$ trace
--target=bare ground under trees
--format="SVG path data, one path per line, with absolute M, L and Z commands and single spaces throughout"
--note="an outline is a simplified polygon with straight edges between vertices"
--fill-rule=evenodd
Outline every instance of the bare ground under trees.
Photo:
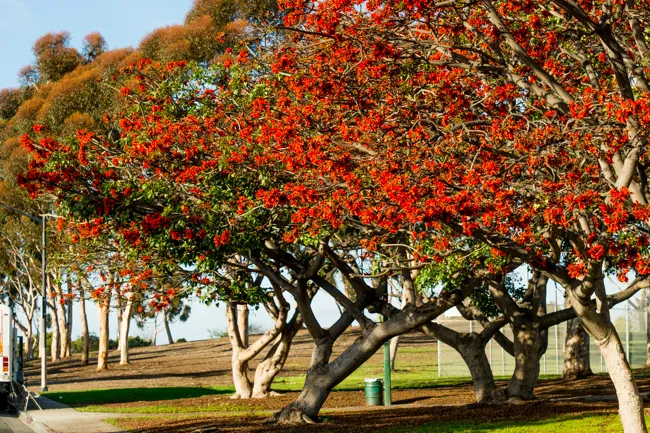
M 365 403 L 363 391 L 334 391 L 324 406 L 327 422 L 319 426 L 303 426 L 290 431 L 374 431 L 396 425 L 418 425 L 429 422 L 465 419 L 498 421 L 523 416 L 526 421 L 558 415 L 576 415 L 616 412 L 616 401 L 609 398 L 616 393 L 607 375 L 597 375 L 575 382 L 559 379 L 540 380 L 534 392 L 539 400 L 525 404 L 531 406 L 531 410 L 513 411 L 507 405 L 487 408 L 473 406 L 474 391 L 471 383 L 431 388 L 393 390 L 393 408 L 361 408 Z M 79 355 L 49 364 L 49 391 L 75 391 L 106 388 L 185 387 L 232 385 L 231 372 L 231 349 L 227 338 L 131 349 L 130 365 L 119 365 L 119 352 L 110 350 L 108 361 L 109 369 L 98 372 L 93 364 L 81 367 Z M 243 413 L 237 417 L 204 414 L 200 417 L 179 415 L 161 420 L 135 418 L 121 421 L 124 426 L 136 432 L 233 431 L 274 431 L 272 426 L 260 424 L 265 417 Z M 279 377 L 293 377 L 304 374 L 311 357 L 312 341 L 307 332 L 303 330 L 296 336 L 286 365 Z M 427 355 L 402 349 L 434 347 L 433 341 L 419 333 L 411 333 L 401 337 L 397 364 L 413 362 Z M 250 407 L 250 411 L 270 411 L 279 410 L 295 399 L 299 393 L 291 391 L 277 397 L 237 401 L 237 406 Z M 193 407 L 207 405 L 227 405 L 232 402 L 227 394 L 173 400 L 174 407 Z M 170 401 L 145 401 L 102 405 L 107 412 L 125 407 L 145 406 L 159 403 L 169 405 Z M 650 371 L 640 370 L 636 372 L 640 393 L 650 396 Z M 39 365 L 37 359 L 26 368 L 28 383 L 35 391 L 39 382 Z M 344 334 L 335 347 L 335 354 L 339 353 L 360 335 L 357 329 Z M 381 349 L 367 362 L 381 366 L 382 353 Z M 373 410 L 373 416 L 360 416 L 359 411 Z M 498 387 L 507 387 L 507 381 L 497 381 Z M 581 397 L 595 397 L 593 401 L 585 402 Z M 449 410 L 448 405 L 467 405 Z M 249 368 L 255 369 L 258 359 Z M 210 429 L 219 424 L 219 431 Z M 432 385 L 437 381 L 434 375 Z

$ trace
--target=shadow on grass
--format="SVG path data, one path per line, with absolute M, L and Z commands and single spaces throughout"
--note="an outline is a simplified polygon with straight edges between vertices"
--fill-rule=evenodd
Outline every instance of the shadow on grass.
M 59 402 L 72 406 L 81 406 L 95 404 L 124 403 L 144 401 L 177 400 L 175 399 L 194 398 L 209 395 L 221 395 L 234 393 L 234 389 L 230 387 L 216 387 L 212 388 L 202 387 L 159 387 L 155 388 L 125 388 L 56 392 L 43 393 L 44 396 Z

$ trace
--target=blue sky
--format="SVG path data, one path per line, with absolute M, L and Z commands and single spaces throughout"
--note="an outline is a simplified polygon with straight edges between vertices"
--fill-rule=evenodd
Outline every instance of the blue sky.
M 32 45 L 37 38 L 49 32 L 69 31 L 72 36 L 72 45 L 79 49 L 83 36 L 96 31 L 103 35 L 111 49 L 137 45 L 143 37 L 156 28 L 182 23 L 193 0 L 110 0 L 106 1 L 60 0 L 0 0 L 0 55 L 2 59 L 0 66 L 0 88 L 18 86 L 17 74 L 20 69 L 33 61 Z M 174 338 L 185 338 L 192 340 L 208 338 L 208 329 L 226 328 L 224 307 L 207 307 L 194 300 L 192 304 L 193 310 L 189 322 L 173 324 L 172 330 Z M 336 306 L 323 294 L 319 294 L 315 309 L 323 325 L 328 326 L 336 319 Z M 92 302 L 87 302 L 89 327 L 97 333 L 98 325 L 97 311 Z M 261 310 L 252 313 L 251 322 L 264 326 L 270 325 L 272 320 Z M 74 304 L 73 337 L 77 337 L 80 333 L 78 305 Z M 132 335 L 150 336 L 153 325 L 149 323 L 145 330 L 139 330 L 133 326 Z M 116 318 L 111 315 L 111 336 L 116 336 Z M 158 335 L 160 343 L 166 343 L 167 336 L 163 333 Z
M 43 34 L 65 30 L 72 34 L 72 45 L 79 49 L 83 36 L 95 31 L 100 32 L 108 42 L 110 48 L 118 48 L 137 45 L 142 38 L 156 28 L 183 22 L 185 14 L 191 8 L 192 0 L 38 0 L 0 0 L 0 54 L 2 61 L 0 68 L 0 88 L 13 87 L 17 86 L 17 74 L 21 67 L 33 62 L 32 46 L 36 39 Z

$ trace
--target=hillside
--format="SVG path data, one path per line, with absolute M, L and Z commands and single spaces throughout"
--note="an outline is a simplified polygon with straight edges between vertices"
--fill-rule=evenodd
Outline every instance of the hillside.
M 70 358 L 49 364 L 48 369 L 48 383 L 50 391 L 58 391 L 88 389 L 175 386 L 200 386 L 231 385 L 230 370 L 231 351 L 229 342 L 227 338 L 213 339 L 149 347 L 133 348 L 130 353 L 131 364 L 127 365 L 119 365 L 119 352 L 114 351 L 109 354 L 109 369 L 98 373 L 95 368 L 96 354 L 91 354 L 90 365 L 80 367 L 80 355 L 75 355 Z M 301 330 L 295 338 L 286 366 L 280 377 L 304 375 L 310 361 L 312 346 L 311 339 L 306 330 Z M 431 350 L 431 355 L 435 355 L 435 344 L 430 338 L 414 333 L 401 338 L 399 359 L 406 361 L 412 349 Z M 37 392 L 40 381 L 40 363 L 36 360 L 26 364 L 25 373 L 30 388 Z M 360 335 L 359 329 L 352 329 L 339 339 L 334 348 L 334 356 L 341 352 Z M 380 368 L 382 364 L 382 353 L 380 349 L 366 364 Z M 258 356 L 250 366 L 253 370 L 261 356 Z M 258 337 L 252 336 L 251 341 Z

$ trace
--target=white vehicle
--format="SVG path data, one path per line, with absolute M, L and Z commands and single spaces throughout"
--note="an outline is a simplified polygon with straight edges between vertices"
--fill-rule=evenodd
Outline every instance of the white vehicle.
M 17 359 L 16 334 L 13 319 L 13 314 L 10 307 L 0 303 L 0 364 L 1 368 L 0 373 L 0 407 L 4 408 L 7 404 L 7 400 L 12 388 L 12 381 L 16 380 L 16 372 L 20 369 L 19 364 L 20 359 Z

